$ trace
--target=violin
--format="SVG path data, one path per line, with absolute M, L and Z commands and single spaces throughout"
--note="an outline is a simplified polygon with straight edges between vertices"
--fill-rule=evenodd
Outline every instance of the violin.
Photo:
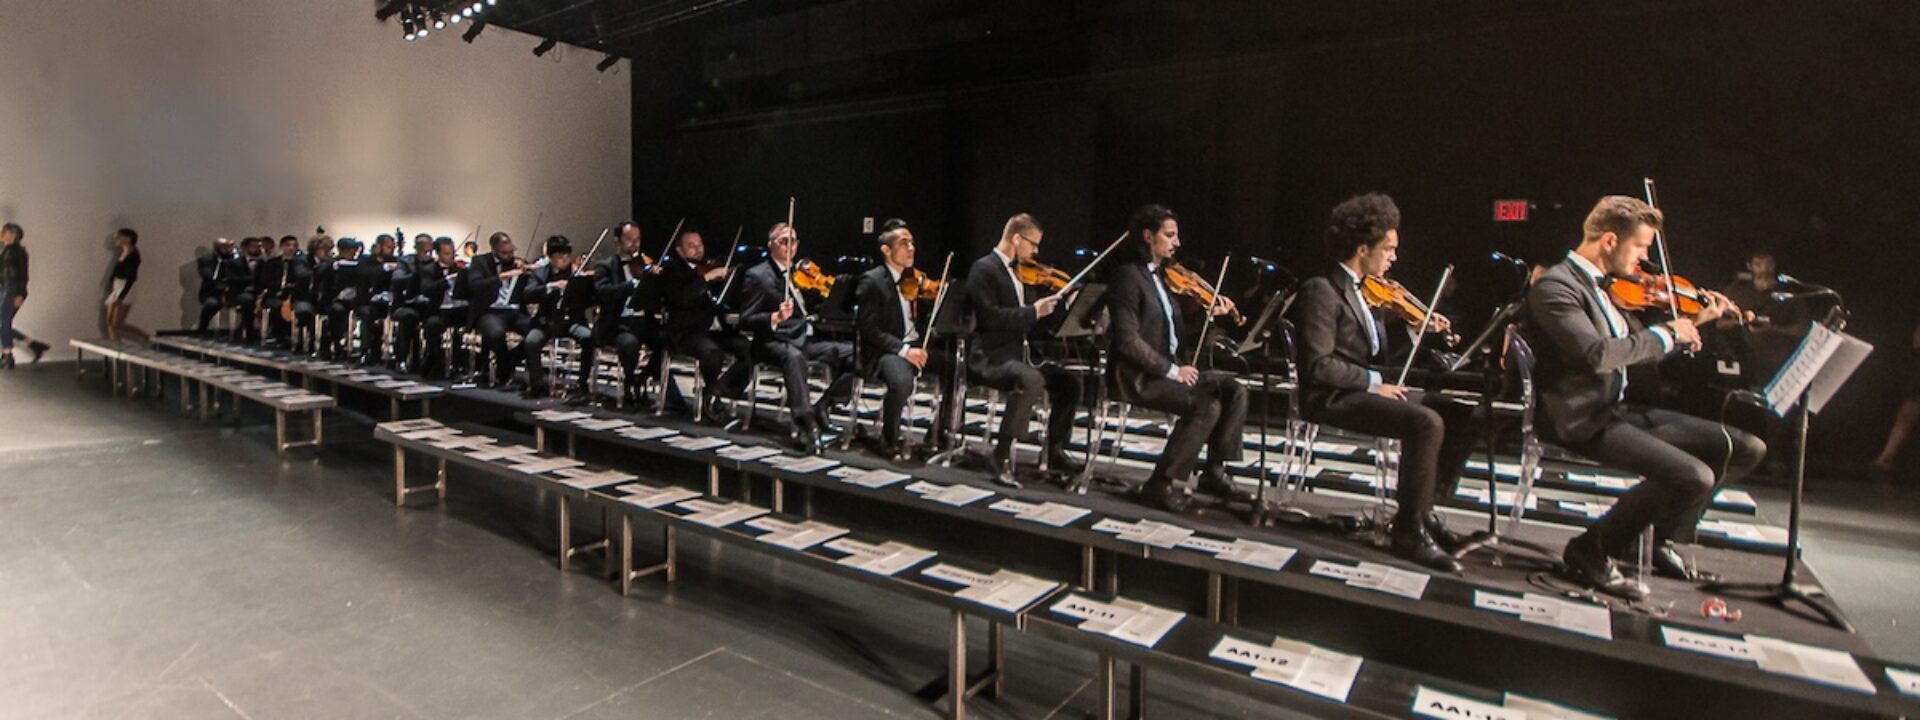
M 830 293 L 836 278 L 825 274 L 816 263 L 810 260 L 800 260 L 795 263 L 791 272 L 791 282 L 797 288 L 804 291 L 810 291 L 825 295 Z
M 932 278 L 914 268 L 908 268 L 902 273 L 899 283 L 899 288 L 903 297 L 909 301 L 931 301 L 938 298 L 941 286 L 940 281 Z
M 1673 292 L 1669 296 L 1667 276 L 1649 272 L 1640 272 L 1629 276 L 1612 276 L 1607 281 L 1608 295 L 1618 309 L 1630 312 L 1654 310 L 1680 316 L 1691 316 L 1700 313 L 1706 306 L 1705 294 L 1693 283 L 1678 275 L 1671 277 Z M 1737 317 L 1744 314 L 1736 307 L 1729 311 Z
M 1071 280 L 1067 273 L 1056 268 L 1030 260 L 1020 260 L 1015 265 L 1014 272 L 1023 285 L 1039 287 L 1054 293 L 1064 290 Z
M 1409 325 L 1418 328 L 1424 323 L 1430 328 L 1445 328 L 1442 338 L 1449 347 L 1457 345 L 1460 339 L 1458 335 L 1450 332 L 1450 322 L 1442 315 L 1432 312 L 1427 305 L 1397 281 L 1379 276 L 1366 276 L 1361 281 L 1361 295 L 1371 308 L 1387 307 Z M 1431 314 L 1433 319 L 1430 323 L 1427 318 Z
M 1165 268 L 1167 288 L 1173 294 L 1186 296 L 1196 299 L 1205 307 L 1211 309 L 1217 304 L 1217 294 L 1213 286 L 1196 273 L 1175 261 L 1170 261 Z M 1245 325 L 1245 318 L 1236 308 L 1228 314 L 1236 325 Z

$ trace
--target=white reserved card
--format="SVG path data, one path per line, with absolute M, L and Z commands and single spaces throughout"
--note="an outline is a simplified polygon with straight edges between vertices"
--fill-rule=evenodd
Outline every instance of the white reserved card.
M 1438 690 L 1422 685 L 1417 687 L 1411 710 L 1418 716 L 1451 720 L 1528 720 L 1529 715 L 1526 711 Z
M 1920 697 L 1920 672 L 1911 671 L 1888 667 L 1885 671 L 1887 676 L 1900 693 L 1913 697 Z
M 697 452 L 727 446 L 731 444 L 729 440 L 719 437 L 710 437 L 682 435 L 663 441 L 668 445 L 690 452 Z
M 1277 682 L 1342 703 L 1346 702 L 1364 660 L 1362 657 L 1334 651 L 1307 643 L 1277 637 L 1272 644 L 1276 650 L 1292 653 L 1306 658 L 1302 671 L 1290 681 L 1267 676 L 1264 670 L 1255 670 L 1254 678 Z
M 541 474 L 548 473 L 565 468 L 577 467 L 585 464 L 577 459 L 562 457 L 554 458 L 545 458 L 520 464 L 516 469 L 529 474 Z
M 1797 643 L 1759 635 L 1747 635 L 1746 640 L 1758 653 L 1758 665 L 1764 670 L 1868 694 L 1877 692 L 1872 683 L 1848 652 Z
M 699 497 L 700 493 L 692 490 L 678 487 L 656 487 L 635 483 L 621 486 L 615 488 L 629 494 L 619 499 L 627 503 L 650 509 Z
M 1062 584 L 1007 570 L 1000 570 L 989 577 L 987 582 L 976 584 L 957 593 L 956 596 L 1007 612 L 1017 612 L 1057 589 Z
M 1662 625 L 1661 630 L 1663 641 L 1668 647 L 1696 652 L 1744 662 L 1758 662 L 1758 655 L 1754 648 L 1747 643 L 1744 638 L 1692 631 L 1669 625 Z
M 552 422 L 568 422 L 584 418 L 590 417 L 590 413 L 575 411 L 553 410 L 544 410 L 533 413 L 533 417 L 540 420 Z
M 493 461 L 515 456 L 535 454 L 537 450 L 531 447 L 516 445 L 507 445 L 482 449 L 467 453 L 468 457 L 482 461 Z
M 807 474 L 841 465 L 839 461 L 824 457 L 803 457 L 777 462 L 771 459 L 765 461 L 765 463 L 794 474 Z
M 890 541 L 877 546 L 844 537 L 828 542 L 825 547 L 848 554 L 837 562 L 841 564 L 882 576 L 891 576 L 936 555 L 934 551 Z
M 575 423 L 577 427 L 590 431 L 608 431 L 630 426 L 634 424 L 629 420 L 618 418 L 604 418 L 606 419 L 584 420 Z
M 953 506 L 964 506 L 985 498 L 993 496 L 993 492 L 966 485 L 942 485 L 921 481 L 907 486 L 906 490 L 917 494 L 926 500 Z
M 871 469 L 860 471 L 855 471 L 840 478 L 845 482 L 860 487 L 872 489 L 878 489 L 910 479 L 909 475 L 885 469 Z
M 1274 571 L 1281 570 L 1297 552 L 1294 548 L 1275 545 L 1237 538 L 1228 549 L 1216 556 L 1220 560 L 1248 565 Z
M 747 462 L 781 453 L 779 448 L 768 446 L 734 446 L 716 452 L 717 456 L 738 462 Z
M 1524 711 L 1528 720 L 1612 720 L 1606 716 L 1599 715 L 1572 708 L 1557 703 L 1509 692 L 1504 695 L 1504 707 Z
M 650 427 L 632 426 L 617 430 L 618 434 L 631 440 L 640 441 L 649 441 L 678 435 L 679 431 L 671 428 L 663 427 Z

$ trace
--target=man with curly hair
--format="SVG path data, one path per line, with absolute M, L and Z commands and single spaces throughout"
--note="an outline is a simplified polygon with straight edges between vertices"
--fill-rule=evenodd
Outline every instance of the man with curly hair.
M 1392 523 L 1390 549 L 1395 555 L 1438 571 L 1459 573 L 1461 567 L 1449 551 L 1461 541 L 1432 509 L 1437 495 L 1450 494 L 1473 447 L 1473 407 L 1391 383 L 1369 366 L 1384 360 L 1389 342 L 1388 323 L 1363 299 L 1360 288 L 1363 278 L 1383 276 L 1398 258 L 1400 213 L 1391 197 L 1375 193 L 1349 198 L 1332 209 L 1324 237 L 1326 255 L 1335 263 L 1327 272 L 1301 283 L 1294 312 L 1300 328 L 1297 363 L 1301 411 L 1305 418 L 1321 424 L 1402 441 L 1396 498 L 1399 507 Z M 1434 330 L 1446 331 L 1444 318 L 1434 315 Z

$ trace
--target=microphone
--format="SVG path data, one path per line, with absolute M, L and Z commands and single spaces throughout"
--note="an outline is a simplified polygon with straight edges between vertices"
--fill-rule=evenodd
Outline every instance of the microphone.
M 1497 262 L 1503 262 L 1523 267 L 1529 265 L 1526 261 L 1510 256 L 1498 251 L 1492 251 L 1490 254 L 1490 260 Z
M 1795 299 L 1825 296 L 1837 296 L 1836 292 L 1829 288 L 1818 288 L 1813 290 L 1798 292 L 1775 292 L 1770 294 L 1770 298 L 1775 302 L 1783 302 Z

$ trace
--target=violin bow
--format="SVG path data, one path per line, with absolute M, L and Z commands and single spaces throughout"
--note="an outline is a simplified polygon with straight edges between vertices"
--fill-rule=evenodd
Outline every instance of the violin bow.
M 948 275 L 953 257 L 953 253 L 949 251 L 944 262 L 940 284 L 932 311 L 928 318 L 928 331 L 921 336 L 920 349 L 924 350 L 932 336 L 936 327 L 937 318 L 950 288 L 948 281 Z
M 573 275 L 578 276 L 582 274 L 590 265 L 590 261 L 595 253 L 609 233 L 611 228 L 605 228 L 595 243 L 591 246 L 589 251 L 579 262 L 575 263 Z
M 527 244 L 530 251 L 538 247 L 537 233 L 544 216 L 544 211 L 541 211 L 537 216 L 533 230 L 528 237 Z M 531 255 L 526 259 L 529 264 L 534 261 L 537 256 Z
M 731 270 L 732 263 L 739 246 L 744 226 L 738 226 L 733 244 L 729 251 L 725 266 L 728 271 L 727 278 L 719 294 L 715 299 L 717 303 L 721 298 L 725 298 L 730 289 L 735 277 Z
M 677 223 L 670 235 L 669 241 L 663 250 L 662 256 L 655 262 L 663 262 L 672 255 L 685 222 L 685 217 L 682 217 Z
M 1197 367 L 1201 351 L 1206 347 L 1206 337 L 1215 316 L 1214 307 L 1207 307 L 1205 315 L 1205 319 L 1193 351 L 1193 360 L 1188 364 Z M 1213 285 L 1214 306 L 1218 306 L 1220 299 L 1220 289 L 1224 281 L 1224 277 L 1230 264 L 1231 255 L 1227 254 L 1223 259 L 1216 281 Z
M 1062 293 L 1075 286 L 1102 261 L 1108 257 L 1115 248 L 1131 234 L 1130 230 L 1122 234 L 1111 243 L 1091 262 L 1070 279 L 1060 292 Z
M 1413 348 L 1397 377 L 1394 385 L 1404 385 L 1412 365 L 1418 354 L 1419 344 L 1430 327 L 1439 300 L 1451 277 L 1455 267 L 1450 264 L 1445 268 L 1431 300 L 1427 304 L 1427 309 L 1414 337 Z
M 1655 230 L 1655 244 L 1661 264 L 1661 272 L 1664 276 L 1670 312 L 1673 319 L 1679 320 L 1677 288 L 1663 231 Z M 1648 205 L 1657 210 L 1655 183 L 1651 177 L 1643 177 L 1643 188 Z

